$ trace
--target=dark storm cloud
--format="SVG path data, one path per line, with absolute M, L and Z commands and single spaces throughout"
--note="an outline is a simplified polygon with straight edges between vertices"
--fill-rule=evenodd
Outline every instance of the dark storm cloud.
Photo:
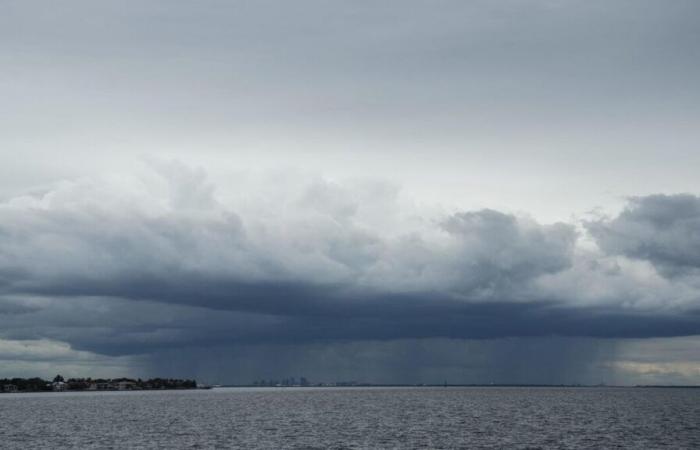
M 6 298 L 0 297 L 0 315 L 7 315 L 24 314 L 37 311 L 40 309 L 38 306 L 26 303 L 22 299 L 10 298 Z
M 700 269 L 700 198 L 690 194 L 656 195 L 631 198 L 627 207 L 617 217 L 588 223 L 587 228 L 605 252 L 648 261 L 663 273 L 670 276 L 683 274 Z
M 443 224 L 444 229 L 453 235 L 457 236 L 469 246 L 477 246 L 481 248 L 478 258 L 469 258 L 464 261 L 466 270 L 462 276 L 462 280 L 468 280 L 473 276 L 475 285 L 482 286 L 487 283 L 494 286 L 501 284 L 516 284 L 546 273 L 554 273 L 568 268 L 571 264 L 575 236 L 572 226 L 560 223 L 549 226 L 544 226 L 534 223 L 523 223 L 514 216 L 491 210 L 458 213 L 448 218 Z
M 471 305 L 434 299 L 430 302 L 410 302 L 400 299 L 375 309 L 371 305 L 348 312 L 333 314 L 268 315 L 235 311 L 212 311 L 207 309 L 143 301 L 131 301 L 116 299 L 60 298 L 52 301 L 40 311 L 18 316 L 0 316 L 2 338 L 31 340 L 44 339 L 70 343 L 74 349 L 110 355 L 127 355 L 159 352 L 182 347 L 203 348 L 260 344 L 271 345 L 305 345 L 335 342 L 376 341 L 435 338 L 490 340 L 505 337 L 577 336 L 607 338 L 691 335 L 700 332 L 698 315 L 656 317 L 651 315 L 618 312 L 605 313 L 595 309 L 571 310 L 545 305 L 499 303 Z
M 612 338 L 680 336 L 700 334 L 700 320 L 692 287 L 681 285 L 649 293 L 645 304 L 630 308 L 635 293 L 624 287 L 636 282 L 620 268 L 612 271 L 602 257 L 588 261 L 577 254 L 577 234 L 569 223 L 541 224 L 529 218 L 491 210 L 460 212 L 417 221 L 413 229 L 395 229 L 401 209 L 392 190 L 380 189 L 386 196 L 358 194 L 350 187 L 322 180 L 301 180 L 298 188 L 270 192 L 271 203 L 229 204 L 220 199 L 202 172 L 173 163 L 159 166 L 138 182 L 126 184 L 89 180 L 67 183 L 40 195 L 14 198 L 0 206 L 0 293 L 7 308 L 0 308 L 1 337 L 7 339 L 50 339 L 71 344 L 75 349 L 113 355 L 147 353 L 180 346 L 279 344 L 439 338 L 460 339 L 490 339 L 508 337 L 569 336 Z M 664 254 L 664 264 L 693 265 L 692 256 L 672 258 L 674 246 L 663 247 L 612 240 L 610 236 L 630 236 L 640 241 L 667 231 L 674 238 L 658 238 L 661 244 L 685 238 L 691 248 L 698 207 L 695 196 L 636 198 L 618 218 L 588 225 L 604 249 L 635 257 Z M 691 289 L 684 303 L 666 306 L 668 291 L 679 288 Z M 586 283 L 591 292 L 603 292 L 581 300 L 576 285 Z M 619 286 L 609 294 L 607 284 Z M 642 254 L 640 248 L 655 248 Z
M 609 342 L 592 339 L 557 339 L 541 338 L 480 341 L 435 338 L 380 341 L 327 342 L 303 345 L 261 344 L 209 348 L 206 354 L 195 348 L 187 348 L 177 352 L 168 350 L 154 357 L 153 364 L 158 370 L 176 374 L 188 374 L 199 379 L 219 379 L 222 373 L 230 373 L 233 380 L 243 383 L 261 379 L 279 379 L 281 374 L 310 377 L 314 381 L 358 380 L 380 383 L 493 383 L 548 383 L 575 382 L 598 383 L 605 378 L 591 361 L 610 358 L 615 351 Z

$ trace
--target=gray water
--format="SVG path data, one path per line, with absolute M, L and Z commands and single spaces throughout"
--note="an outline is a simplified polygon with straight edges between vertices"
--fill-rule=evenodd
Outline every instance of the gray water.
M 641 449 L 668 448 L 700 448 L 700 389 L 574 388 L 319 388 L 244 389 L 227 388 L 205 391 L 179 391 L 13 394 L 0 394 L 0 447 L 4 449 L 117 448 L 270 448 L 359 448 L 471 448 L 618 448 Z

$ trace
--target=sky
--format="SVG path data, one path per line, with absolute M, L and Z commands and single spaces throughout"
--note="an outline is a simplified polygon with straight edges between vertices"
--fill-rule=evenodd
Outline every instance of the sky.
M 0 376 L 190 376 L 209 383 L 248 383 L 254 380 L 305 376 L 313 382 L 351 380 L 382 383 L 516 383 L 700 384 L 700 25 L 700 5 L 695 1 L 451 0 L 353 1 L 75 1 L 53 2 L 0 0 L 0 297 Z

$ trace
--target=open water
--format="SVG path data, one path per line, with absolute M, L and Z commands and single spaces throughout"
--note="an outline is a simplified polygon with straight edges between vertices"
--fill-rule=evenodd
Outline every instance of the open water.
M 110 448 L 115 449 L 186 448 L 346 449 L 420 448 L 429 449 L 555 449 L 566 448 L 685 449 L 700 448 L 700 389 L 609 388 L 284 388 L 276 389 L 228 388 L 194 391 L 91 392 L 20 394 L 0 394 L 0 449 Z

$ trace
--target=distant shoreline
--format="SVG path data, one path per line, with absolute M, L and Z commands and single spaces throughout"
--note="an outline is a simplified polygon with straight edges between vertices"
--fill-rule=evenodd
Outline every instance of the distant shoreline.
M 127 392 L 150 391 L 205 390 L 220 388 L 259 389 L 290 389 L 299 388 L 310 389 L 393 388 L 522 388 L 607 389 L 700 389 L 700 385 L 611 385 L 551 384 L 430 384 L 405 384 L 339 383 L 323 383 L 304 385 L 289 385 L 267 386 L 248 384 L 199 385 L 193 380 L 182 380 L 168 379 L 170 383 L 158 385 L 149 384 L 152 380 L 132 382 L 129 378 L 128 384 L 111 383 L 107 386 L 97 387 L 69 387 L 71 380 L 64 382 L 65 387 L 48 381 L 42 388 L 32 388 L 16 389 L 8 388 L 11 384 L 3 383 L 8 379 L 0 379 L 0 394 L 48 393 L 87 392 Z
M 61 375 L 57 375 L 51 382 L 37 377 L 33 378 L 8 378 L 0 379 L 0 393 L 62 392 L 74 392 L 125 391 L 166 390 L 200 389 L 210 387 L 197 384 L 196 380 L 164 378 L 136 379 L 123 377 L 119 378 L 74 378 L 64 379 Z

